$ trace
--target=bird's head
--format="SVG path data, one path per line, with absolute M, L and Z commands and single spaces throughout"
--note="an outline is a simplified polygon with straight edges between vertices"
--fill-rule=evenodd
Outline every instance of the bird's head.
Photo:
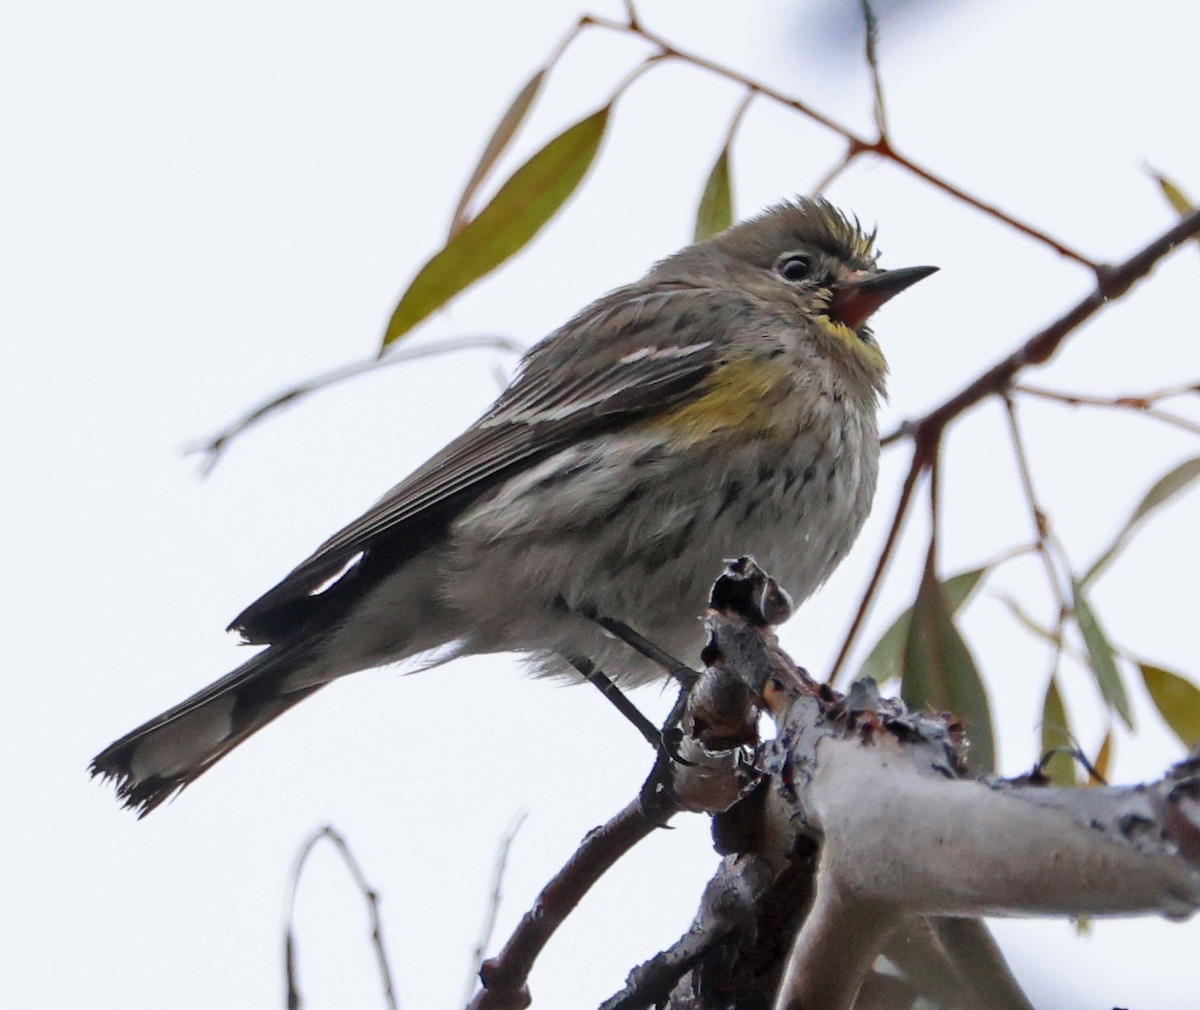
M 729 283 L 771 303 L 777 310 L 797 323 L 797 328 L 809 332 L 829 357 L 844 363 L 851 372 L 859 375 L 875 390 L 881 393 L 888 366 L 867 322 L 877 309 L 897 294 L 938 269 L 930 266 L 885 270 L 878 266 L 874 230 L 866 231 L 855 218 L 849 217 L 822 199 L 799 198 L 776 205 L 679 255 L 693 260 L 691 265 L 715 273 L 711 280 Z

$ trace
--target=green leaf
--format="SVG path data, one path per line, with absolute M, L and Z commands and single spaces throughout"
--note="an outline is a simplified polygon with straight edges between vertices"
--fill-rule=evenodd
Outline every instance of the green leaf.
M 881 683 L 901 677 L 904 649 L 908 634 L 912 612 L 911 608 L 900 615 L 881 637 L 861 666 L 856 679 L 869 676 Z M 942 584 L 942 590 L 953 612 L 957 614 L 987 571 L 986 566 L 964 572 L 945 580 Z
M 1191 201 L 1176 184 L 1163 175 L 1151 169 L 1150 174 L 1155 179 L 1167 200 L 1180 216 L 1185 216 L 1195 210 L 1194 205 Z
M 1075 744 L 1057 682 L 1057 676 L 1051 676 L 1043 702 L 1041 728 L 1041 746 L 1043 756 L 1059 748 L 1074 748 Z M 1068 753 L 1054 753 L 1043 767 L 1053 785 L 1068 787 L 1077 785 L 1075 761 Z
M 1161 477 L 1146 493 L 1110 546 L 1093 564 L 1080 581 L 1086 585 L 1095 579 L 1125 545 L 1136 530 L 1147 517 L 1177 494 L 1185 490 L 1200 477 L 1200 458 L 1191 458 L 1183 462 Z
M 473 282 L 480 279 L 524 247 L 574 192 L 596 156 L 608 122 L 610 106 L 606 106 L 560 133 L 513 173 L 492 200 L 423 266 L 402 296 L 389 323 L 381 346 L 387 347 Z
M 1180 464 L 1157 481 L 1147 493 L 1132 515 L 1128 523 L 1133 524 L 1138 522 L 1173 496 L 1186 488 L 1200 476 L 1200 458 L 1192 458 Z
M 970 765 L 973 771 L 992 771 L 995 764 L 994 739 L 988 698 L 975 664 L 965 643 L 954 625 L 950 603 L 930 564 L 927 564 L 912 612 L 904 652 L 901 696 L 910 709 L 931 708 L 952 713 L 964 720 L 971 743 Z
M 1133 728 L 1132 714 L 1125 688 L 1116 665 L 1112 648 L 1097 620 L 1080 582 L 1074 581 L 1074 608 L 1075 616 L 1087 650 L 1090 668 L 1094 674 L 1099 690 L 1110 707 L 1114 708 L 1128 727 Z
M 1182 676 L 1152 664 L 1137 662 L 1144 684 L 1153 702 L 1166 723 L 1185 746 L 1190 749 L 1200 742 L 1200 688 Z
M 527 115 L 542 86 L 548 69 L 543 67 L 536 72 L 515 97 L 493 132 L 469 180 L 464 189 L 454 213 L 447 241 L 452 240 L 469 221 L 469 204 L 492 168 L 507 148 Z
M 1194 211 L 1195 205 L 1185 193 L 1172 181 L 1160 173 L 1149 169 L 1150 174 L 1157 182 L 1164 195 L 1171 206 L 1183 218 Z M 1200 238 L 1196 238 L 1197 243 L 1200 244 Z
M 730 227 L 733 222 L 733 210 L 729 161 L 729 146 L 726 144 L 710 172 L 705 185 L 698 208 L 693 241 L 702 242 Z

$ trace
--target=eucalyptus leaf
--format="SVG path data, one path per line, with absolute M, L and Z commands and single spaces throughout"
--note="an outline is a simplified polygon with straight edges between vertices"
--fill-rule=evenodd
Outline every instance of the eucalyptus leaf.
M 1075 742 L 1055 676 L 1051 676 L 1043 701 L 1041 727 L 1041 748 L 1044 755 L 1061 748 L 1075 748 Z M 1068 787 L 1077 785 L 1076 764 L 1070 754 L 1059 752 L 1052 755 L 1043 766 L 1045 773 L 1054 785 Z
M 451 241 L 469 221 L 469 204 L 492 168 L 507 148 L 527 115 L 544 81 L 548 69 L 543 67 L 536 72 L 517 94 L 497 125 L 464 189 L 454 213 L 447 241 Z
M 707 179 L 698 208 L 693 240 L 697 242 L 704 241 L 729 228 L 733 222 L 733 211 L 730 168 L 729 163 L 729 147 L 727 143 L 712 168 Z
M 1185 216 L 1195 209 L 1193 203 L 1175 183 L 1160 173 L 1151 170 L 1151 175 L 1155 179 L 1167 200 L 1180 216 Z
M 1200 475 L 1200 458 L 1193 458 L 1183 462 L 1159 479 L 1151 488 L 1135 510 L 1129 522 L 1132 524 L 1140 521 L 1156 508 L 1163 504 L 1176 494 L 1190 486 Z
M 1191 199 L 1186 195 L 1178 185 L 1160 173 L 1151 172 L 1167 200 L 1174 210 L 1183 218 L 1194 211 L 1195 205 Z M 1197 244 L 1200 245 L 1200 238 L 1196 238 Z
M 953 713 L 964 721 L 971 744 L 969 763 L 974 772 L 993 771 L 995 764 L 995 748 L 989 701 L 974 661 L 953 620 L 951 605 L 931 566 L 927 565 L 912 612 L 904 645 L 901 696 L 910 709 L 930 708 Z
M 1099 751 L 1091 764 L 1102 783 L 1107 783 L 1110 779 L 1110 774 L 1114 744 L 1113 734 L 1111 728 L 1106 733 Z
M 869 676 L 881 684 L 894 678 L 899 678 L 902 672 L 903 655 L 912 613 L 910 608 L 900 615 L 884 633 L 860 667 L 856 679 Z M 965 603 L 988 570 L 986 566 L 960 573 L 943 581 L 942 590 L 953 612 L 957 613 Z
M 1117 535 L 1110 546 L 1094 563 L 1080 581 L 1085 585 L 1093 581 L 1115 557 L 1146 518 L 1177 494 L 1189 488 L 1200 476 L 1200 458 L 1191 458 L 1183 462 L 1157 480 L 1147 492 Z
M 470 284 L 484 276 L 526 246 L 578 187 L 598 152 L 608 121 L 611 106 L 606 106 L 560 133 L 514 172 L 489 203 L 422 267 L 396 305 L 382 342 L 382 351 Z
M 1138 662 L 1138 666 L 1148 693 L 1163 719 L 1184 745 L 1190 749 L 1200 743 L 1200 688 L 1186 678 L 1178 674 L 1148 663 Z
M 1122 679 L 1117 668 L 1112 648 L 1097 619 L 1080 582 L 1076 581 L 1074 585 L 1074 608 L 1076 619 L 1086 647 L 1090 667 L 1102 695 L 1111 708 L 1115 709 L 1127 726 L 1133 728 L 1132 712 Z

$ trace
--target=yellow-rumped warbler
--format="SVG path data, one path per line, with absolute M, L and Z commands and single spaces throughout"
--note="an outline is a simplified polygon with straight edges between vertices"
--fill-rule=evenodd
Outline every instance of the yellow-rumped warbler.
M 865 321 L 885 301 L 935 270 L 929 266 L 885 272 L 877 267 L 873 235 L 820 199 L 786 202 L 657 264 L 642 280 L 600 298 L 528 352 L 512 384 L 481 419 L 332 538 L 230 624 L 249 642 L 268 646 L 228 675 L 118 740 L 94 759 L 91 772 L 116 779 L 119 798 L 147 813 L 289 707 L 341 675 L 440 650 L 438 660 L 465 654 L 520 650 L 538 674 L 572 674 L 568 661 L 593 664 L 622 683 L 638 685 L 663 672 L 587 619 L 596 614 L 624 621 L 675 656 L 695 660 L 703 640 L 695 622 L 725 558 L 753 554 L 798 601 L 811 593 L 844 557 L 870 509 L 878 467 L 877 409 L 887 365 Z

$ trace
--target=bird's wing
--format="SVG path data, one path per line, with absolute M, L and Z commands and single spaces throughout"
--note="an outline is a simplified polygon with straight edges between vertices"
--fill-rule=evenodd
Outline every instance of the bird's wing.
M 595 303 L 529 352 L 512 384 L 482 418 L 384 496 L 375 506 L 332 536 L 276 586 L 236 617 L 230 626 L 252 642 L 274 642 L 304 623 L 316 606 L 310 606 L 344 570 L 361 569 L 359 579 L 392 570 L 438 537 L 452 517 L 489 487 L 583 437 L 614 428 L 696 397 L 717 363 L 728 322 L 739 314 L 709 289 L 665 285 L 648 290 L 643 287 L 622 288 Z

